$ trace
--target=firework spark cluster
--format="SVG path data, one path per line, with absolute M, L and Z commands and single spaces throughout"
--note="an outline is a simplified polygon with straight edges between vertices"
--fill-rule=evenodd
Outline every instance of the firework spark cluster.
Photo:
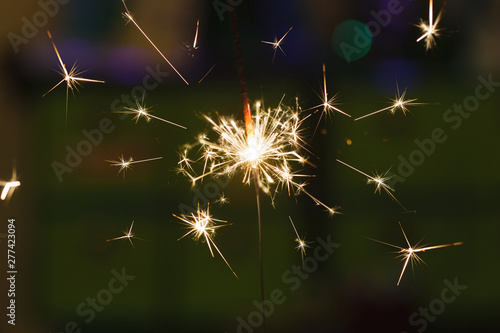
M 181 158 L 178 169 L 192 180 L 193 185 L 210 175 L 216 176 L 227 175 L 231 176 L 239 171 L 243 173 L 242 182 L 250 186 L 254 174 L 256 174 L 259 188 L 273 199 L 279 191 L 285 188 L 289 194 L 298 194 L 303 193 L 310 197 L 316 204 L 326 208 L 331 215 L 336 214 L 336 208 L 328 206 L 309 193 L 305 188 L 307 181 L 312 175 L 303 174 L 295 170 L 311 163 L 303 153 L 306 144 L 302 136 L 302 130 L 301 126 L 306 118 L 301 117 L 300 109 L 295 109 L 281 105 L 273 109 L 261 110 L 260 103 L 257 103 L 255 116 L 253 117 L 254 127 L 253 133 L 249 137 L 243 123 L 224 117 L 218 117 L 217 121 L 207 116 L 205 118 L 211 126 L 217 140 L 211 140 L 207 134 L 201 134 L 198 138 L 198 143 L 201 147 L 201 157 L 189 159 L 190 150 L 198 145 L 187 146 L 181 153 Z M 195 173 L 193 165 L 196 161 L 203 165 L 201 172 Z
M 305 138 L 304 121 L 316 113 L 320 114 L 314 134 L 321 120 L 336 112 L 348 117 L 352 117 L 337 107 L 338 94 L 328 98 L 325 63 L 323 66 L 323 85 L 321 95 L 321 104 L 304 111 L 299 107 L 297 102 L 295 107 L 286 106 L 281 102 L 274 108 L 263 108 L 260 103 L 255 103 L 253 116 L 249 107 L 245 105 L 245 122 L 229 116 L 204 117 L 212 131 L 198 135 L 196 143 L 184 145 L 180 152 L 178 171 L 190 178 L 193 187 L 208 177 L 233 176 L 240 175 L 243 184 L 256 186 L 257 199 L 260 191 L 270 197 L 273 205 L 278 194 L 285 191 L 292 197 L 303 193 L 312 199 L 315 204 L 322 207 L 331 215 L 338 213 L 338 208 L 325 204 L 306 190 L 306 185 L 313 176 L 305 171 L 315 166 L 310 160 L 310 149 Z M 215 243 L 214 238 L 217 230 L 226 225 L 226 221 L 212 218 L 208 205 L 188 214 L 174 215 L 188 230 L 180 239 L 190 236 L 196 241 L 203 240 L 207 245 L 212 257 L 216 251 L 236 277 L 237 275 Z M 47 92 L 48 93 L 66 81 L 66 115 L 68 108 L 68 91 L 76 89 L 80 81 L 99 83 L 103 81 L 79 77 L 82 72 L 75 65 L 68 71 L 52 38 L 51 33 L 47 31 L 61 68 L 63 79 Z M 438 26 L 441 20 L 442 10 L 434 19 L 433 0 L 429 0 L 429 22 L 421 21 L 419 25 L 423 35 L 416 42 L 425 41 L 427 50 L 434 47 L 441 30 Z M 408 248 L 404 248 L 376 240 L 381 243 L 397 248 L 404 261 L 404 265 L 397 284 L 399 284 L 409 262 L 422 262 L 417 252 L 458 245 L 462 242 L 433 246 L 412 248 L 401 226 Z M 386 111 L 393 115 L 399 109 L 405 116 L 409 107 L 423 104 L 415 102 L 416 98 L 406 100 L 406 88 L 401 94 L 397 85 L 397 93 L 389 106 L 356 118 L 355 121 Z M 383 191 L 406 211 L 406 209 L 394 195 L 394 190 L 386 182 L 391 178 L 385 173 L 371 176 L 338 159 L 338 162 L 367 177 L 367 183 L 375 185 L 375 193 Z M 118 113 L 132 114 L 136 122 L 143 117 L 147 122 L 154 119 L 185 129 L 186 127 L 153 115 L 145 104 L 136 100 L 136 107 L 126 108 Z M 185 84 L 189 86 L 188 82 L 146 34 L 129 11 L 124 0 L 122 0 L 125 10 L 124 17 L 135 26 Z M 132 157 L 125 159 L 122 154 L 117 161 L 108 161 L 113 166 L 118 166 L 125 179 L 125 173 L 133 164 L 158 160 L 163 157 L 157 157 L 134 161 Z M 273 46 L 273 63 L 278 49 L 284 54 L 283 46 L 285 38 L 292 30 L 291 26 L 279 40 L 276 36 L 273 41 L 261 41 Z M 301 253 L 302 263 L 309 243 L 299 236 L 293 220 L 289 218 L 296 235 L 297 249 Z M 0 199 L 5 200 L 20 183 L 16 178 L 10 182 L 2 182 L 3 188 Z M 189 56 L 193 58 L 198 47 L 200 22 L 198 19 L 193 44 L 185 44 Z M 136 238 L 132 232 L 134 221 L 122 236 L 108 239 L 107 241 L 128 239 L 133 247 L 132 238 Z M 229 203 L 228 199 L 222 194 L 217 201 L 221 204 Z M 214 69 L 214 64 L 199 83 Z

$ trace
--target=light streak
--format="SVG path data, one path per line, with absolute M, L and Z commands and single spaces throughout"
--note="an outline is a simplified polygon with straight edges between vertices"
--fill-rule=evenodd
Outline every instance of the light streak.
M 124 4 L 125 10 L 124 16 L 135 25 L 138 29 L 156 50 L 161 56 L 169 65 L 176 73 L 186 84 L 186 85 L 190 85 L 189 84 L 186 80 L 172 64 L 158 48 L 146 34 L 137 23 L 132 16 L 125 3 L 125 0 L 122 0 L 123 4 Z
M 9 182 L 1 182 L 4 183 L 4 187 L 1 193 L 0 198 L 1 200 L 5 200 L 9 194 L 9 192 L 11 196 L 15 188 L 20 186 L 22 184 L 18 181 L 13 181 Z M 12 193 L 11 191 L 12 188 Z
M 311 246 L 307 245 L 311 242 L 307 242 L 306 243 L 305 238 L 300 238 L 300 237 L 295 226 L 291 217 L 289 216 L 290 221 L 297 237 L 295 240 L 298 244 L 295 248 L 296 250 L 301 252 L 302 265 L 303 263 L 304 265 L 304 258 L 306 254 L 306 248 L 308 248 Z

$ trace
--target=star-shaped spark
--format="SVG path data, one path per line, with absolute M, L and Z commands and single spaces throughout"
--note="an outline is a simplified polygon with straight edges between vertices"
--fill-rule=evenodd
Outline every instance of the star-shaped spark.
M 262 41 L 260 42 L 272 45 L 274 51 L 272 63 L 274 61 L 276 54 L 277 49 L 280 49 L 282 53 L 286 56 L 286 55 L 281 46 L 282 43 L 284 39 L 287 35 L 292 29 L 294 27 L 290 27 L 288 31 L 278 40 L 276 35 L 274 38 L 274 40 L 273 42 L 269 41 Z
M 397 89 L 397 93 L 394 99 L 391 99 L 392 102 L 390 106 L 373 112 L 357 118 L 356 117 L 355 121 L 371 116 L 384 111 L 388 110 L 390 114 L 394 115 L 397 110 L 401 110 L 404 116 L 409 111 L 408 106 L 413 106 L 422 105 L 426 103 L 414 103 L 418 98 L 410 99 L 405 99 L 407 89 L 406 87 L 401 95 L 398 84 L 396 85 Z
M 209 205 L 206 210 L 200 209 L 199 204 L 196 212 L 188 215 L 184 214 L 178 215 L 173 214 L 173 216 L 180 220 L 184 224 L 187 226 L 188 230 L 179 240 L 187 236 L 192 235 L 195 241 L 199 241 L 202 237 L 205 241 L 213 258 L 214 257 L 213 248 L 216 250 L 234 275 L 238 277 L 216 245 L 213 239 L 218 228 L 225 226 L 226 225 L 217 223 L 227 223 L 227 221 L 212 218 L 209 212 Z
M 59 64 L 62 70 L 63 79 L 42 96 L 43 97 L 49 93 L 62 83 L 66 81 L 66 120 L 67 122 L 68 100 L 69 90 L 73 91 L 75 88 L 78 92 L 78 87 L 79 81 L 89 82 L 104 83 L 104 81 L 85 78 L 79 77 L 80 74 L 84 73 L 84 71 L 79 71 L 75 63 L 72 67 L 69 72 L 67 70 L 65 64 L 64 64 L 60 55 L 52 38 L 51 34 L 49 30 L 47 30 L 47 34 L 51 41 L 56 54 L 59 61 Z
M 398 280 L 397 285 L 399 285 L 403 275 L 407 267 L 409 262 L 411 262 L 412 270 L 414 263 L 422 264 L 420 263 L 425 263 L 419 256 L 417 253 L 422 252 L 429 250 L 447 247 L 459 245 L 463 245 L 463 242 L 458 242 L 447 244 L 434 246 L 430 246 L 418 247 L 418 243 L 413 247 L 410 243 L 404 231 L 400 222 L 399 223 L 401 229 L 407 244 L 409 248 L 405 248 L 370 238 L 368 239 L 399 249 L 399 256 L 404 262 L 402 270 Z
M 122 0 L 123 4 L 125 8 L 125 13 L 123 14 L 126 19 L 132 22 L 143 35 L 150 43 L 161 56 L 176 73 L 186 84 L 186 85 L 190 85 L 189 84 L 186 80 L 172 64 L 158 48 L 151 40 L 136 22 L 130 13 L 126 5 L 125 0 Z M 195 42 L 196 44 L 196 40 L 195 38 Z
M 293 168 L 296 164 L 303 166 L 307 164 L 314 166 L 300 153 L 305 144 L 302 136 L 300 127 L 305 118 L 300 117 L 299 112 L 287 107 L 278 106 L 277 108 L 264 111 L 260 110 L 260 104 L 257 102 L 256 114 L 253 118 L 254 126 L 252 133 L 248 136 L 246 130 L 245 125 L 228 118 L 220 117 L 218 122 L 207 116 L 204 117 L 211 125 L 218 138 L 215 142 L 210 141 L 207 135 L 203 134 L 198 137 L 198 142 L 201 146 L 202 155 L 193 161 L 203 163 L 203 168 L 201 174 L 196 173 L 188 156 L 190 146 L 181 154 L 180 171 L 186 174 L 195 185 L 197 181 L 202 181 L 207 175 L 220 176 L 231 176 L 238 171 L 242 171 L 243 175 L 242 182 L 249 185 L 252 183 L 251 179 L 255 177 L 258 187 L 265 193 L 270 195 L 272 201 L 279 190 L 286 188 L 289 194 L 293 192 L 297 195 L 302 192 L 309 196 L 316 204 L 325 207 L 331 215 L 337 213 L 336 207 L 329 207 L 310 194 L 305 188 L 307 182 L 297 180 L 301 178 L 309 178 L 314 176 L 294 172 Z
M 380 194 L 382 189 L 396 202 L 402 207 L 405 212 L 407 211 L 406 209 L 394 195 L 395 190 L 385 183 L 393 177 L 385 177 L 389 171 L 389 170 L 385 173 L 381 175 L 380 174 L 376 174 L 372 176 L 369 175 L 338 159 L 337 160 L 338 162 L 350 168 L 367 177 L 367 184 L 376 184 L 375 192 Z
M 169 124 L 179 127 L 183 129 L 186 129 L 186 127 L 178 124 L 156 116 L 151 114 L 150 111 L 151 108 L 147 107 L 144 103 L 144 95 L 141 103 L 136 97 L 136 107 L 134 108 L 129 107 L 125 107 L 125 111 L 116 111 L 116 113 L 129 114 L 134 114 L 133 120 L 137 123 L 141 117 L 145 118 L 146 122 L 150 122 L 151 118 L 162 121 Z
M 436 45 L 436 38 L 439 37 L 441 29 L 437 28 L 442 16 L 442 10 L 440 11 L 434 22 L 433 13 L 433 0 L 429 0 L 429 18 L 428 25 L 422 18 L 418 26 L 424 35 L 418 37 L 417 42 L 424 40 L 426 41 L 426 50 L 430 49 Z
M 230 202 L 228 198 L 223 194 L 225 193 L 221 193 L 218 197 L 216 201 L 215 202 L 222 206 L 222 205 L 229 204 Z
M 306 254 L 306 248 L 308 248 L 311 246 L 307 245 L 311 242 L 307 242 L 306 243 L 305 238 L 300 238 L 300 237 L 295 226 L 291 217 L 289 216 L 290 221 L 297 237 L 295 240 L 298 244 L 295 248 L 296 250 L 301 252 L 302 265 L 303 263 L 304 265 L 304 258 Z
M 107 239 L 107 241 L 113 241 L 123 239 L 128 239 L 133 247 L 135 247 L 132 241 L 132 238 L 143 240 L 141 238 L 137 238 L 132 232 L 134 221 L 132 221 L 131 225 L 128 231 L 124 231 L 123 234 L 125 235 L 110 239 Z
M 113 163 L 110 165 L 113 166 L 119 166 L 120 168 L 118 172 L 119 175 L 123 170 L 123 177 L 125 180 L 125 174 L 127 170 L 131 168 L 131 164 L 141 163 L 156 160 L 162 159 L 164 157 L 158 157 L 141 160 L 134 161 L 132 156 L 127 160 L 126 161 L 122 154 L 117 161 L 112 161 L 108 160 L 107 162 Z
M 325 121 L 329 115 L 337 112 L 349 117 L 351 117 L 350 115 L 335 106 L 338 98 L 338 94 L 336 94 L 332 97 L 328 99 L 328 94 L 326 76 L 326 68 L 324 63 L 323 66 L 323 91 L 320 96 L 324 102 L 321 104 L 313 107 L 308 110 L 312 109 L 323 108 L 320 115 L 315 131 L 315 133 L 323 117 L 325 117 Z M 317 112 L 318 110 L 314 111 Z

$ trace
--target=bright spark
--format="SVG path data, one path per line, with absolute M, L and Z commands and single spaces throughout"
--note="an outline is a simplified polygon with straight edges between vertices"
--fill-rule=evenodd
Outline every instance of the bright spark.
M 142 239 L 134 236 L 134 235 L 132 232 L 134 221 L 132 221 L 131 225 L 127 233 L 127 231 L 122 232 L 125 234 L 122 236 L 121 236 L 114 238 L 106 240 L 108 241 L 113 241 L 123 239 L 128 239 L 133 247 L 134 247 L 134 245 L 132 241 L 132 238 L 138 239 Z
M 394 99 L 391 99 L 392 103 L 390 106 L 373 112 L 363 116 L 356 118 L 355 121 L 368 117 L 387 110 L 393 115 L 398 109 L 402 111 L 404 116 L 409 111 L 408 106 L 413 106 L 422 105 L 425 103 L 413 103 L 418 99 L 405 99 L 407 89 L 406 87 L 402 94 L 400 94 L 399 87 L 400 86 L 396 85 L 397 89 L 397 94 Z
M 20 181 L 18 181 L 17 177 L 17 173 L 15 165 L 14 164 L 12 171 L 11 181 L 1 181 L 0 179 L 0 186 L 4 186 L 4 187 L 0 195 L 0 200 L 4 201 L 5 200 L 9 200 L 10 198 L 13 194 L 16 188 L 20 186 L 21 185 Z
M 305 241 L 305 238 L 300 238 L 300 237 L 295 226 L 291 217 L 289 216 L 290 221 L 297 237 L 295 240 L 298 244 L 295 248 L 296 250 L 301 252 L 302 265 L 304 262 L 304 258 L 306 254 L 306 248 L 311 247 L 307 244 L 311 243 Z
M 184 44 L 188 50 L 188 53 L 192 55 L 190 56 L 193 57 L 195 56 L 194 52 L 197 48 L 198 49 L 197 43 L 199 27 L 199 20 L 197 20 L 197 25 L 195 34 L 194 41 L 192 46 L 188 44 L 184 43 Z
M 146 106 L 143 99 L 142 103 L 137 100 L 137 97 L 136 100 L 136 106 L 135 108 L 125 107 L 125 111 L 116 111 L 116 113 L 130 114 L 134 114 L 135 115 L 133 119 L 137 123 L 140 118 L 143 117 L 147 120 L 145 121 L 148 122 L 152 119 L 151 118 L 162 121 L 169 124 L 185 129 L 187 129 L 186 127 L 178 124 L 159 117 L 152 115 L 149 111 L 151 108 L 146 107 Z
M 10 182 L 6 182 L 4 185 L 4 188 L 1 193 L 0 198 L 1 200 L 5 200 L 9 194 L 9 191 L 11 194 L 11 196 L 15 188 L 20 186 L 22 184 L 18 181 L 14 181 Z M 12 190 L 12 192 L 10 192 L 11 188 Z
M 208 75 L 213 69 L 216 65 L 218 63 L 214 63 L 214 64 L 207 72 L 198 82 L 199 85 Z
M 400 251 L 397 252 L 404 262 L 402 270 L 398 280 L 397 285 L 399 285 L 403 275 L 407 267 L 409 262 L 411 262 L 412 270 L 414 263 L 426 263 L 416 254 L 419 252 L 423 252 L 429 250 L 447 247 L 451 246 L 462 245 L 464 242 L 458 242 L 447 244 L 434 246 L 422 247 L 418 247 L 418 243 L 414 248 L 410 243 L 404 231 L 400 222 L 399 223 L 401 229 L 408 246 L 408 248 L 405 248 L 377 240 L 369 238 L 374 241 L 399 249 Z
M 79 81 L 92 82 L 100 83 L 104 83 L 104 81 L 85 78 L 77 77 L 85 71 L 79 71 L 75 63 L 72 67 L 69 72 L 67 70 L 65 64 L 64 64 L 60 55 L 52 38 L 51 34 L 49 30 L 47 30 L 47 34 L 51 41 L 56 54 L 59 61 L 59 64 L 62 70 L 63 79 L 42 96 L 43 97 L 49 93 L 62 83 L 66 81 L 66 120 L 67 122 L 68 100 L 69 90 L 73 91 L 75 88 L 78 92 L 78 87 Z
M 277 36 L 274 37 L 274 41 L 273 42 L 269 41 L 262 41 L 262 43 L 264 43 L 272 45 L 274 50 L 273 59 L 272 61 L 274 62 L 275 57 L 277 49 L 279 48 L 284 55 L 286 56 L 286 55 L 281 46 L 282 43 L 284 39 L 287 35 L 292 29 L 294 27 L 290 27 L 290 28 L 278 41 Z
M 217 122 L 208 116 L 204 116 L 218 137 L 218 142 L 211 142 L 206 135 L 199 135 L 198 142 L 201 146 L 202 156 L 194 160 L 203 162 L 203 169 L 200 175 L 193 171 L 192 162 L 188 157 L 189 145 L 181 155 L 180 171 L 186 174 L 194 184 L 209 175 L 217 176 L 226 175 L 232 175 L 237 171 L 243 171 L 243 183 L 250 185 L 252 175 L 256 175 L 258 185 L 265 193 L 270 194 L 273 201 L 279 189 L 286 187 L 289 194 L 294 191 L 297 196 L 301 191 L 309 196 L 315 203 L 324 207 L 333 215 L 337 212 L 335 207 L 329 207 L 307 192 L 305 188 L 306 183 L 295 179 L 300 178 L 314 177 L 293 172 L 292 169 L 295 164 L 301 165 L 308 164 L 313 165 L 298 152 L 305 144 L 302 138 L 300 126 L 305 119 L 301 119 L 299 112 L 287 107 L 278 106 L 277 108 L 261 112 L 259 103 L 253 118 L 254 130 L 251 135 L 247 136 L 244 124 L 220 116 Z
M 389 170 L 385 173 L 381 175 L 380 174 L 376 174 L 372 176 L 369 175 L 338 159 L 337 160 L 338 162 L 350 168 L 367 177 L 367 184 L 372 184 L 370 183 L 376 184 L 375 192 L 380 194 L 382 189 L 396 202 L 402 207 L 405 212 L 407 211 L 405 207 L 401 204 L 399 200 L 397 200 L 393 193 L 396 191 L 384 182 L 391 179 L 393 177 L 385 177 Z
M 133 23 L 144 36 L 156 50 L 161 56 L 168 64 L 187 85 L 189 85 L 189 84 L 186 80 L 171 63 L 165 56 L 151 40 L 136 22 L 130 13 L 125 3 L 125 0 L 122 0 L 123 3 L 125 8 L 125 13 L 123 14 L 127 19 Z
M 436 44 L 436 38 L 440 36 L 440 31 L 443 29 L 437 28 L 442 16 L 442 9 L 439 13 L 434 22 L 433 13 L 433 0 L 429 0 L 429 18 L 428 25 L 422 18 L 418 26 L 423 34 L 423 35 L 418 38 L 417 41 L 418 42 L 425 39 L 426 43 L 426 50 L 433 48 Z
M 216 223 L 227 223 L 227 221 L 211 218 L 208 205 L 206 210 L 200 209 L 198 204 L 197 212 L 189 215 L 184 214 L 178 215 L 173 214 L 173 216 L 177 218 L 188 226 L 189 231 L 184 234 L 179 240 L 191 234 L 197 242 L 200 238 L 204 238 L 211 254 L 214 258 L 212 247 L 217 251 L 223 260 L 235 276 L 238 277 L 214 242 L 213 238 L 217 229 L 224 226 Z
M 222 205 L 229 204 L 230 203 L 228 198 L 226 197 L 225 196 L 223 192 L 222 194 L 220 194 L 215 202 L 221 205 L 222 207 Z
M 349 117 L 351 117 L 350 115 L 341 110 L 335 106 L 338 98 L 338 94 L 336 94 L 331 98 L 329 100 L 328 96 L 326 76 L 326 68 L 324 63 L 323 65 L 323 91 L 321 96 L 323 103 L 314 107 L 313 107 L 308 110 L 319 108 L 323 108 L 315 130 L 315 133 L 322 119 L 324 116 L 326 120 L 330 114 L 337 112 Z M 314 111 L 317 112 L 318 110 Z
M 120 168 L 118 172 L 118 174 L 122 172 L 123 170 L 123 176 L 125 180 L 125 174 L 127 169 L 131 168 L 131 164 L 146 162 L 156 160 L 162 159 L 164 157 L 158 157 L 141 160 L 134 161 L 132 156 L 127 160 L 124 159 L 123 155 L 119 156 L 119 161 L 106 161 L 112 163 L 111 166 L 119 166 Z

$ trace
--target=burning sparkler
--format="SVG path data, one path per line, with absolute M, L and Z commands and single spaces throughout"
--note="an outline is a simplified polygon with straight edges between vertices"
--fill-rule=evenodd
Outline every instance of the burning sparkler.
M 137 123 L 140 118 L 143 117 L 147 120 L 145 121 L 148 122 L 152 119 L 151 118 L 162 121 L 169 124 L 185 129 L 187 129 L 186 127 L 178 124 L 159 117 L 152 115 L 149 111 L 151 108 L 146 107 L 145 103 L 144 105 L 144 96 L 143 94 L 142 102 L 143 103 L 139 102 L 137 98 L 135 99 L 136 103 L 136 107 L 135 108 L 125 107 L 125 111 L 116 111 L 116 113 L 129 114 L 133 114 L 135 115 L 133 119 Z
M 69 90 L 73 91 L 73 89 L 78 90 L 79 81 L 89 82 L 104 83 L 104 81 L 85 78 L 79 77 L 80 74 L 84 73 L 84 71 L 79 71 L 79 70 L 75 63 L 72 67 L 69 72 L 67 70 L 65 64 L 64 64 L 60 55 L 52 38 L 51 34 L 49 30 L 47 30 L 47 34 L 51 41 L 59 62 L 59 64 L 62 70 L 63 79 L 42 96 L 43 97 L 49 93 L 62 83 L 66 81 L 66 120 L 67 122 L 68 100 Z
M 298 244 L 296 247 L 297 252 L 298 251 L 300 250 L 301 254 L 302 264 L 304 263 L 304 258 L 306 254 L 306 248 L 311 247 L 307 244 L 309 244 L 309 242 L 306 242 L 304 238 L 300 238 L 300 237 L 295 226 L 291 217 L 289 216 L 290 221 L 297 237 L 295 240 Z
M 189 235 L 193 235 L 193 237 L 197 242 L 200 238 L 204 238 L 211 254 L 214 258 L 212 247 L 217 251 L 223 260 L 235 276 L 238 277 L 214 242 L 213 238 L 217 229 L 226 225 L 216 223 L 227 223 L 227 221 L 211 218 L 208 205 L 206 210 L 200 209 L 199 205 L 196 213 L 191 213 L 190 215 L 182 214 L 179 216 L 174 214 L 172 215 L 187 225 L 189 231 L 179 238 L 179 240 Z
M 135 247 L 132 241 L 132 238 L 139 239 L 141 238 L 136 238 L 132 232 L 134 221 L 132 221 L 131 225 L 128 231 L 129 232 L 124 231 L 123 234 L 125 235 L 110 239 L 106 240 L 109 241 L 113 241 L 123 239 L 128 239 L 133 247 Z
M 388 180 L 392 177 L 385 177 L 389 170 L 385 173 L 381 175 L 376 173 L 374 176 L 371 176 L 338 159 L 337 160 L 338 162 L 354 170 L 368 178 L 367 185 L 371 183 L 376 184 L 375 192 L 380 194 L 382 189 L 396 202 L 402 207 L 405 212 L 407 211 L 405 207 L 401 204 L 399 200 L 397 200 L 393 193 L 395 190 L 385 183 Z
M 403 275 L 408 265 L 408 262 L 411 262 L 412 270 L 414 263 L 425 263 L 419 256 L 417 253 L 422 252 L 429 250 L 447 247 L 459 245 L 463 245 L 463 242 L 457 242 L 443 245 L 418 247 L 418 243 L 414 246 L 416 247 L 412 247 L 404 231 L 400 222 L 399 223 L 401 229 L 408 246 L 408 248 L 405 248 L 370 238 L 368 239 L 399 249 L 399 256 L 404 263 L 397 285 L 399 285 Z
M 421 19 L 420 23 L 418 25 L 423 34 L 422 36 L 417 39 L 417 43 L 425 39 L 426 43 L 426 50 L 430 49 L 436 45 L 436 38 L 439 37 L 441 29 L 437 28 L 442 16 L 442 9 L 439 13 L 434 22 L 433 11 L 433 0 L 429 0 L 429 20 L 427 25 L 424 20 Z
M 118 174 L 122 172 L 123 170 L 123 177 L 125 180 L 125 174 L 127 169 L 131 168 L 131 164 L 146 162 L 156 160 L 162 159 L 164 157 L 158 157 L 141 160 L 135 161 L 134 162 L 133 157 L 131 157 L 127 160 L 124 159 L 123 155 L 119 156 L 119 161 L 106 161 L 112 163 L 111 166 L 119 166 L 120 168 L 118 172 Z
M 397 89 L 397 94 L 394 99 L 391 99 L 392 103 L 389 107 L 383 108 L 355 119 L 355 121 L 368 117 L 387 110 L 393 115 L 399 108 L 403 113 L 405 116 L 407 112 L 409 112 L 408 106 L 412 106 L 421 105 L 425 103 L 413 103 L 418 99 L 405 99 L 407 89 L 406 87 L 402 94 L 400 94 L 399 87 L 400 86 L 396 85 Z
M 151 40 L 141 28 L 134 19 L 130 13 L 126 5 L 125 0 L 122 0 L 123 3 L 125 8 L 125 13 L 123 14 L 125 18 L 133 23 L 143 35 L 150 43 L 156 50 L 161 56 L 177 74 L 186 84 L 186 85 L 190 85 L 189 84 L 186 80 L 171 63 L 165 56 Z M 195 38 L 195 42 L 196 44 L 196 40 Z
M 200 135 L 197 142 L 201 145 L 202 156 L 194 161 L 203 161 L 203 171 L 198 175 L 193 171 L 192 162 L 187 156 L 190 146 L 181 155 L 180 170 L 192 179 L 193 185 L 208 175 L 231 175 L 238 171 L 244 172 L 242 182 L 251 185 L 251 178 L 255 178 L 256 186 L 265 193 L 271 195 L 272 201 L 279 190 L 286 187 L 289 194 L 293 191 L 297 194 L 302 192 L 309 196 L 315 203 L 327 209 L 332 215 L 336 213 L 336 207 L 329 207 L 306 191 L 305 187 L 306 183 L 295 179 L 314 176 L 296 173 L 292 171 L 293 165 L 298 164 L 302 166 L 306 163 L 312 165 L 307 159 L 299 153 L 299 149 L 305 144 L 301 134 L 300 126 L 304 120 L 300 117 L 299 112 L 287 107 L 278 106 L 277 108 L 260 111 L 260 104 L 257 104 L 255 117 L 252 122 L 252 131 L 249 136 L 245 126 L 231 119 L 220 117 L 218 122 L 207 116 L 205 117 L 219 138 L 217 143 L 210 141 L 206 135 Z
M 323 93 L 322 95 L 323 103 L 314 107 L 309 109 L 314 109 L 322 107 L 323 109 L 320 115 L 315 131 L 315 133 L 323 116 L 327 119 L 328 115 L 335 112 L 338 112 L 346 116 L 351 117 L 350 115 L 341 110 L 335 106 L 335 103 L 338 98 L 338 94 L 335 94 L 330 100 L 328 97 L 327 85 L 326 80 L 326 68 L 324 63 L 323 65 Z
M 272 61 L 274 62 L 275 57 L 277 49 L 279 48 L 284 55 L 286 56 L 286 55 L 281 46 L 282 43 L 284 39 L 287 35 L 292 29 L 294 27 L 290 27 L 290 28 L 278 41 L 277 36 L 274 37 L 274 41 L 273 42 L 269 41 L 262 41 L 262 43 L 264 43 L 272 45 L 274 52 Z

